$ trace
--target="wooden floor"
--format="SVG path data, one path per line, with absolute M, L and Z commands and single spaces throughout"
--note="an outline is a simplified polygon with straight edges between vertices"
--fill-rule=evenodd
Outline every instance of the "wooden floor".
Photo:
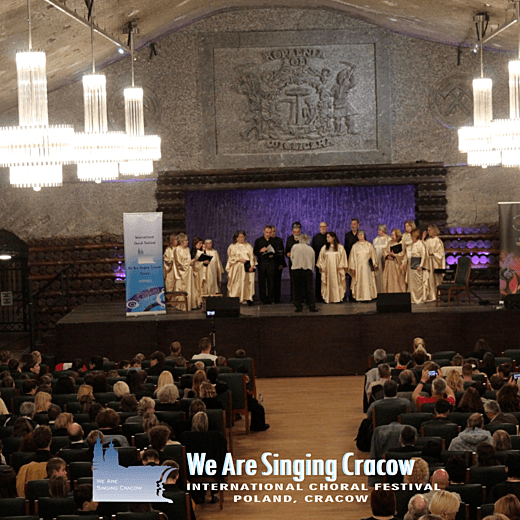
M 263 395 L 267 421 L 271 426 L 267 432 L 244 434 L 244 420 L 236 422 L 234 429 L 234 459 L 253 459 L 257 461 L 259 470 L 256 476 L 237 476 L 229 478 L 228 482 L 251 483 L 271 483 L 296 484 L 290 476 L 262 476 L 260 472 L 266 470 L 260 460 L 264 452 L 278 453 L 280 459 L 305 459 L 310 452 L 313 459 L 336 459 L 338 467 L 338 477 L 335 483 L 358 484 L 360 489 L 364 482 L 366 488 L 366 477 L 345 477 L 340 467 L 345 452 L 354 452 L 353 458 L 364 459 L 367 455 L 357 451 L 354 441 L 359 425 L 364 416 L 362 412 L 362 395 L 363 377 L 359 376 L 338 377 L 257 379 L 257 391 Z M 356 495 L 368 496 L 368 491 L 309 491 L 309 483 L 327 483 L 324 477 L 309 476 L 301 484 L 302 491 L 258 491 L 226 492 L 223 512 L 216 503 L 197 506 L 196 519 L 233 519 L 264 520 L 268 518 L 277 518 L 301 520 L 332 518 L 360 519 L 371 516 L 369 502 L 356 504 Z M 309 496 L 314 500 L 320 495 L 325 500 L 326 495 L 354 495 L 354 503 L 332 503 L 306 502 L 304 497 Z M 277 503 L 261 502 L 265 496 L 281 495 L 291 495 L 291 503 Z M 245 503 L 243 499 L 248 494 L 261 503 Z M 235 496 L 243 498 L 235 503 Z M 353 471 L 353 461 L 349 466 Z

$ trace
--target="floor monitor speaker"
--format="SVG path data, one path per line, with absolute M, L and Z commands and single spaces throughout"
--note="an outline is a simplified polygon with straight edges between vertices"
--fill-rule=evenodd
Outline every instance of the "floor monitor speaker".
M 378 295 L 376 304 L 378 313 L 407 313 L 411 312 L 411 297 L 410 293 L 382 293 Z
M 240 316 L 240 302 L 238 297 L 229 298 L 223 297 L 208 297 L 206 301 L 206 318 L 213 318 L 238 317 Z

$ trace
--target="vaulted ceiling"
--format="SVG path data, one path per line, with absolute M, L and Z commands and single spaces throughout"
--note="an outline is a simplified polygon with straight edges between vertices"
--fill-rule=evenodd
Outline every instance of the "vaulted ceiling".
M 115 39 L 126 45 L 126 39 L 121 28 L 131 20 L 137 20 L 139 33 L 136 37 L 136 48 L 144 46 L 166 34 L 202 18 L 226 10 L 244 8 L 292 7 L 331 8 L 397 32 L 456 45 L 475 42 L 475 31 L 472 23 L 473 15 L 478 12 L 489 12 L 491 16 L 488 33 L 495 31 L 514 16 L 514 4 L 507 0 L 403 0 L 94 0 L 95 22 Z M 87 13 L 86 0 L 31 0 L 33 48 L 44 50 L 47 56 L 48 89 L 53 89 L 80 78 L 81 74 L 89 70 L 91 64 L 90 31 L 51 4 L 58 4 L 86 19 Z M 17 105 L 17 97 L 15 51 L 27 49 L 28 32 L 27 25 L 27 0 L 0 0 L 0 113 Z M 98 35 L 95 41 L 96 62 L 100 65 L 122 58 L 117 46 Z M 489 49 L 515 51 L 518 47 L 518 28 L 514 26 L 489 42 Z

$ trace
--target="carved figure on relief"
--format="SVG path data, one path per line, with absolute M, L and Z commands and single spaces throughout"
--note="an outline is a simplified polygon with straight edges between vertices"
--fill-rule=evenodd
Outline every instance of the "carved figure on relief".
M 247 141 L 255 140 L 266 147 L 295 151 L 305 151 L 333 146 L 338 138 L 356 134 L 355 129 L 356 110 L 350 102 L 351 91 L 356 87 L 355 72 L 356 66 L 347 62 L 340 62 L 337 72 L 327 67 L 319 67 L 310 62 L 309 55 L 314 59 L 323 58 L 321 51 L 315 49 L 311 51 L 289 49 L 278 52 L 276 56 L 272 52 L 267 58 L 268 64 L 246 64 L 237 68 L 236 91 L 247 98 L 247 108 L 243 117 L 246 126 L 241 135 Z M 273 69 L 271 64 L 274 60 L 278 62 L 278 68 Z

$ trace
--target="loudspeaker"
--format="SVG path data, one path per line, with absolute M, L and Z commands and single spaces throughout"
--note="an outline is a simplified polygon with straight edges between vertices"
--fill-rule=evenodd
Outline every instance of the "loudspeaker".
M 505 309 L 510 310 L 519 310 L 520 308 L 520 294 L 510 294 L 505 296 L 504 301 L 504 305 Z
M 410 293 L 382 293 L 378 295 L 376 304 L 378 313 L 396 313 L 403 312 L 401 313 L 411 312 L 411 297 Z
M 229 298 L 221 297 L 208 297 L 206 300 L 206 317 L 210 318 L 240 317 L 240 301 L 238 297 Z

